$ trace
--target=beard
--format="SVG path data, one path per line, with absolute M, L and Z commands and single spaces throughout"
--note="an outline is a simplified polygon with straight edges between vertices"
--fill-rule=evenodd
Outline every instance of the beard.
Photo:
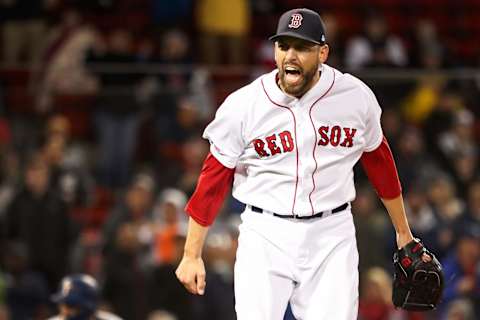
M 319 69 L 319 64 L 317 63 L 311 68 L 305 71 L 302 67 L 300 70 L 300 81 L 294 84 L 289 83 L 286 79 L 287 74 L 286 73 L 285 68 L 279 68 L 279 76 L 280 86 L 283 90 L 287 94 L 292 96 L 299 97 L 308 91 L 313 85 L 313 80 L 315 76 Z

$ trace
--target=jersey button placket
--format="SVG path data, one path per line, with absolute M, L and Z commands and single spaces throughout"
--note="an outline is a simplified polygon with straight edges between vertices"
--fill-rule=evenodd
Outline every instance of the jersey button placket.
M 305 189 L 305 179 L 304 174 L 307 164 L 305 154 L 305 138 L 306 140 L 305 132 L 305 126 L 306 120 L 304 112 L 302 109 L 302 105 L 300 101 L 296 101 L 293 110 L 297 119 L 296 127 L 297 135 L 298 158 L 298 188 L 296 206 L 296 213 L 305 211 L 304 207 Z
M 310 200 L 310 193 L 313 187 L 312 177 L 311 174 L 315 167 L 315 162 L 313 158 L 314 148 L 315 148 L 316 134 L 315 129 L 312 133 L 312 123 L 311 118 L 309 113 L 309 109 L 310 105 L 303 105 L 301 110 L 302 112 L 302 117 L 303 129 L 301 133 L 303 138 L 303 149 L 301 155 L 303 162 L 301 174 L 302 182 L 302 193 L 301 195 L 303 200 L 302 204 L 304 205 L 303 210 L 307 215 L 314 214 L 315 212 Z
M 296 137 L 298 156 L 297 162 L 298 166 L 297 172 L 298 176 L 297 177 L 298 181 L 296 197 L 295 202 L 295 207 L 293 211 L 294 218 L 297 218 L 298 214 L 297 214 L 300 203 L 298 200 L 301 199 L 302 187 L 303 183 L 302 178 L 302 160 L 303 158 L 301 154 L 302 150 L 303 143 L 302 128 L 303 119 L 301 113 L 300 102 L 296 99 L 291 105 L 292 112 L 294 113 L 296 120 L 295 127 L 296 125 Z

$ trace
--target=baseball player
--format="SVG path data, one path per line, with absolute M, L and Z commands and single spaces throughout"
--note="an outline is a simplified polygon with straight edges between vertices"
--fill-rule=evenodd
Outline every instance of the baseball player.
M 117 316 L 105 311 L 96 310 L 100 299 L 98 285 L 94 278 L 85 274 L 76 274 L 65 277 L 62 281 L 59 290 L 60 291 L 53 296 L 53 301 L 58 304 L 60 314 L 48 320 L 122 320 Z
M 195 191 L 185 208 L 190 217 L 183 258 L 176 271 L 177 277 L 191 293 L 202 295 L 205 289 L 205 269 L 201 254 L 207 232 L 233 181 L 233 197 L 246 204 L 242 217 L 235 268 L 235 284 L 236 312 L 239 320 L 282 320 L 289 301 L 295 318 L 303 320 L 357 320 L 358 292 L 358 255 L 350 203 L 355 197 L 353 168 L 357 160 L 361 161 L 371 182 L 386 207 L 396 231 L 398 248 L 413 242 L 413 238 L 405 215 L 400 185 L 394 161 L 380 124 L 381 109 L 373 93 L 363 82 L 351 75 L 339 71 L 325 64 L 329 51 L 323 22 L 316 12 L 306 9 L 294 9 L 283 14 L 279 20 L 276 34 L 270 38 L 274 43 L 277 69 L 261 76 L 246 86 L 229 95 L 219 108 L 214 119 L 206 128 L 202 136 L 210 141 L 210 152 L 206 159 Z

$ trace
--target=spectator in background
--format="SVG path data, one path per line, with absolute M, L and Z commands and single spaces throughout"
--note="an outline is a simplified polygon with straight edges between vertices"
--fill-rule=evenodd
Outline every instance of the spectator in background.
M 421 68 L 429 70 L 438 70 L 444 66 L 447 54 L 446 49 L 440 39 L 435 25 L 431 20 L 421 19 L 416 22 L 412 42 L 412 46 L 410 49 L 410 64 L 412 67 Z
M 404 124 L 398 109 L 394 108 L 389 108 L 382 111 L 382 116 L 381 120 L 383 131 L 385 136 L 388 140 L 391 148 L 395 155 L 398 153 L 397 148 L 399 141 L 404 130 L 403 131 Z
M 177 180 L 177 184 L 178 188 L 185 192 L 188 196 L 192 194 L 195 189 L 199 173 L 203 164 L 203 161 L 207 155 L 209 150 L 209 145 L 204 140 L 197 136 L 193 136 L 186 141 L 182 146 L 182 165 L 180 171 L 180 175 Z
M 458 154 L 457 158 L 453 159 L 453 167 L 454 175 L 459 195 L 463 198 L 467 198 L 468 190 L 470 184 L 480 177 L 479 170 L 479 156 L 472 154 Z
M 190 44 L 188 37 L 182 32 L 178 30 L 170 30 L 163 36 L 160 49 L 160 54 L 158 62 L 167 69 L 165 70 L 156 77 L 158 93 L 153 100 L 155 116 L 155 126 L 156 134 L 160 144 L 178 143 L 182 140 L 184 132 L 178 118 L 179 109 L 188 99 L 193 70 L 192 60 L 189 54 Z M 180 67 L 175 70 L 168 70 L 173 67 Z
M 149 78 L 150 82 L 153 82 L 150 87 L 153 87 L 152 93 L 149 98 L 154 109 L 155 117 L 156 134 L 160 144 L 167 144 L 176 143 L 185 138 L 185 131 L 189 131 L 189 128 L 185 128 L 181 121 L 179 113 L 182 113 L 181 109 L 185 107 L 192 107 L 196 125 L 211 117 L 213 110 L 210 92 L 209 76 L 206 71 L 196 68 L 193 64 L 193 59 L 190 53 L 192 45 L 188 36 L 182 31 L 178 29 L 171 29 L 163 35 L 159 52 L 159 57 L 151 57 L 149 62 L 159 63 L 162 68 L 160 73 L 154 77 Z
M 113 188 L 125 187 L 129 180 L 135 151 L 137 144 L 138 129 L 140 125 L 142 113 L 135 95 L 136 89 L 140 82 L 141 77 L 133 72 L 131 64 L 137 61 L 133 49 L 133 37 L 127 29 L 115 29 L 109 35 L 106 44 L 97 45 L 97 48 L 107 48 L 105 49 L 91 51 L 88 59 L 90 70 L 97 75 L 100 81 L 100 90 L 96 100 L 95 125 L 99 150 L 97 166 L 98 174 L 98 180 L 101 185 Z M 100 64 L 116 64 L 120 69 L 113 73 L 98 69 Z
M 393 312 L 393 306 L 391 302 L 392 289 L 391 286 L 391 278 L 384 269 L 377 267 L 373 267 L 364 273 L 364 278 L 361 285 L 361 290 L 359 302 L 359 320 L 389 320 Z
M 436 177 L 431 181 L 428 187 L 428 197 L 434 211 L 435 216 L 438 222 L 437 226 L 424 239 L 426 243 L 430 243 L 432 248 L 437 254 L 438 259 L 442 259 L 445 255 L 453 246 L 455 238 L 454 227 L 456 219 L 460 216 L 464 209 L 464 203 L 456 195 L 455 185 L 453 183 L 452 179 L 444 174 L 438 173 Z
M 456 247 L 449 251 L 442 263 L 446 280 L 445 289 L 442 300 L 442 304 L 439 309 L 444 312 L 451 302 L 457 299 L 466 299 L 473 303 L 477 315 L 480 310 L 480 247 L 479 243 L 480 239 L 479 229 L 466 227 L 459 236 Z
M 363 34 L 350 39 L 347 43 L 345 54 L 345 66 L 351 70 L 369 67 L 398 67 L 407 65 L 408 61 L 407 53 L 404 45 L 398 37 L 389 33 L 388 26 L 383 16 L 377 13 L 369 15 L 365 20 L 365 29 Z
M 457 184 L 460 189 L 459 192 L 462 196 L 466 196 L 468 183 L 475 178 L 475 173 L 479 152 L 478 143 L 475 139 L 474 132 L 474 116 L 468 109 L 461 109 L 454 112 L 453 117 L 453 123 L 451 127 L 437 138 L 437 144 L 443 160 L 444 158 L 444 166 L 456 179 Z
M 395 147 L 397 151 L 396 156 L 397 156 L 396 163 L 403 189 L 407 191 L 416 181 L 427 180 L 434 176 L 438 168 L 436 168 L 432 158 L 425 151 L 425 144 L 422 133 L 416 128 L 412 126 L 404 126 Z
M 10 1 L 0 1 L 0 11 L 2 14 L 2 41 L 1 46 L 3 53 L 3 57 L 2 61 L 8 65 L 15 65 L 25 61 L 29 66 L 38 61 L 46 35 L 45 11 L 54 6 L 57 1 L 53 0 L 10 0 Z
M 148 284 L 149 309 L 152 311 L 159 310 L 166 310 L 180 320 L 201 319 L 202 315 L 198 311 L 195 304 L 199 302 L 198 298 L 193 300 L 193 296 L 184 290 L 180 283 L 176 280 L 175 273 L 176 264 L 180 262 L 185 242 L 185 231 L 177 234 L 175 238 L 175 244 L 171 263 L 164 263 L 157 266 L 153 269 Z
M 248 58 L 246 47 L 246 43 L 251 21 L 250 5 L 248 0 L 233 0 L 229 1 L 219 0 L 201 0 L 197 2 L 196 12 L 197 28 L 200 34 L 200 44 L 202 56 L 202 62 L 211 65 L 216 65 L 224 63 L 231 64 L 244 64 L 248 62 Z
M 455 91 L 445 86 L 445 81 L 443 86 L 438 87 L 438 93 L 432 107 L 421 120 L 422 126 L 424 128 L 424 132 L 428 142 L 432 142 L 434 145 L 438 145 L 437 139 L 446 131 L 450 130 L 455 120 L 455 115 L 458 110 L 464 109 L 464 105 L 463 98 Z
M 15 320 L 44 320 L 48 314 L 49 291 L 48 286 L 42 274 L 31 269 L 27 248 L 22 242 L 10 242 L 8 246 L 2 252 L 2 256 L 5 269 L 5 279 L 1 279 L 5 282 L 5 300 L 9 311 L 10 319 Z
M 453 126 L 439 137 L 438 145 L 446 157 L 454 157 L 461 154 L 471 154 L 475 156 L 479 154 L 478 146 L 474 136 L 474 116 L 468 109 L 461 109 L 454 112 Z
M 352 204 L 355 213 L 353 216 L 356 229 L 357 243 L 358 250 L 361 257 L 359 263 L 359 270 L 362 274 L 372 267 L 375 266 L 388 267 L 389 261 L 385 258 L 385 254 L 378 254 L 389 252 L 388 240 L 387 233 L 391 227 L 389 227 L 388 218 L 380 209 L 377 202 L 375 193 L 369 185 L 365 185 L 357 188 L 357 195 L 355 200 Z
M 453 301 L 449 304 L 442 320 L 477 320 L 472 302 L 466 299 L 458 299 Z
M 153 239 L 152 208 L 155 189 L 154 180 L 147 174 L 137 174 L 131 183 L 124 197 L 115 209 L 110 215 L 104 229 L 104 257 L 105 261 L 104 270 L 105 277 L 104 294 L 105 299 L 112 305 L 114 311 L 121 317 L 127 319 L 145 319 L 147 314 L 147 282 L 146 275 L 147 269 L 150 265 L 151 253 L 151 246 Z
M 203 122 L 199 121 L 201 115 L 200 114 L 199 106 L 196 105 L 194 100 L 186 98 L 181 98 L 178 102 L 176 113 L 176 117 L 175 121 L 176 125 L 176 128 L 174 128 L 174 139 L 176 142 L 185 143 L 189 138 L 197 133 L 202 131 L 203 127 Z
M 433 209 L 428 201 L 426 191 L 420 182 L 416 182 L 405 192 L 405 208 L 408 220 L 411 226 L 413 234 L 421 239 L 426 239 L 434 230 L 438 224 L 437 218 L 434 213 Z M 425 244 L 431 247 L 432 246 L 429 242 Z
M 281 1 L 271 0 L 259 0 L 257 1 L 250 1 L 251 9 L 251 13 L 253 17 L 250 35 L 251 41 L 249 42 L 255 46 L 251 49 L 254 53 L 253 57 L 254 59 L 253 63 L 260 67 L 253 71 L 250 76 L 253 79 L 277 67 L 274 58 L 274 47 L 270 40 L 266 39 L 265 35 L 272 35 L 275 33 L 276 23 L 278 18 L 277 14 L 284 5 Z
M 253 51 L 255 51 L 254 57 L 255 61 L 254 61 L 256 65 L 261 65 L 257 70 L 254 70 L 251 76 L 252 78 L 270 70 L 276 68 L 274 57 L 274 47 L 271 42 L 267 39 L 263 39 L 257 44 L 257 48 Z
M 432 156 L 436 158 L 437 163 L 445 170 L 452 173 L 449 163 L 449 161 L 441 150 L 439 143 L 439 139 L 443 134 L 451 129 L 455 121 L 455 115 L 457 111 L 463 109 L 464 105 L 462 97 L 457 93 L 447 88 L 439 94 L 437 102 L 434 105 L 432 109 L 423 120 L 422 128 L 425 137 L 426 147 Z
M 24 186 L 13 199 L 6 212 L 6 240 L 21 243 L 25 245 L 31 269 L 42 274 L 47 281 L 49 289 L 52 293 L 56 285 L 68 269 L 69 263 L 70 249 L 75 236 L 72 231 L 72 225 L 66 205 L 57 190 L 50 188 L 51 171 L 47 163 L 38 153 L 30 158 L 25 170 Z
M 169 188 L 162 191 L 156 204 L 153 212 L 155 225 L 155 236 L 153 244 L 154 264 L 173 264 L 176 257 L 175 254 L 176 238 L 179 233 L 186 228 L 187 220 L 187 216 L 184 210 L 187 200 L 185 193 L 177 189 Z
M 52 115 L 48 120 L 45 135 L 45 140 L 42 148 L 42 152 L 51 169 L 51 186 L 59 190 L 63 199 L 72 210 L 80 209 L 86 207 L 89 201 L 89 197 L 93 187 L 93 182 L 87 166 L 86 151 L 80 146 L 75 144 L 71 141 L 70 132 L 71 125 L 69 121 L 65 116 L 59 115 Z
M 464 229 L 469 228 L 472 230 L 479 230 L 480 234 L 480 180 L 476 180 L 469 185 L 467 200 L 467 205 L 465 210 L 459 218 L 457 219 L 455 229 L 457 237 L 463 233 Z
M 160 115 L 163 110 L 173 110 L 173 118 L 175 118 L 175 113 L 178 106 L 183 102 L 187 102 L 193 105 L 196 110 L 197 116 L 197 121 L 204 121 L 211 118 L 213 110 L 213 105 L 209 92 L 209 77 L 205 71 L 195 67 L 192 55 L 191 56 L 192 45 L 191 41 L 186 33 L 178 29 L 171 29 L 164 34 L 161 44 L 160 55 L 158 61 L 161 65 L 166 67 L 166 72 L 162 73 L 158 76 L 159 84 L 159 90 L 161 93 L 156 102 L 156 108 Z M 167 122 L 159 123 L 163 126 L 167 126 Z
M 198 319 L 205 320 L 236 320 L 234 302 L 233 285 L 234 277 L 233 273 L 238 242 L 238 229 L 232 226 L 219 224 L 212 229 L 206 241 L 205 252 L 205 263 L 210 271 L 207 275 L 206 281 L 208 281 L 209 291 L 205 295 L 205 300 L 202 305 L 203 317 Z
M 189 100 L 183 100 L 177 112 L 176 119 L 179 122 L 175 125 L 177 131 L 172 132 L 171 136 L 177 138 L 173 140 L 160 141 L 157 147 L 159 148 L 159 158 L 155 165 L 157 174 L 163 187 L 173 186 L 180 189 L 188 194 L 195 188 L 196 182 L 192 181 L 199 175 L 195 172 L 195 168 L 200 169 L 205 157 L 208 152 L 208 143 L 206 146 L 202 139 L 198 139 L 198 134 L 194 134 L 202 131 L 199 128 L 198 111 Z M 164 170 L 167 165 L 170 170 Z
M 85 60 L 88 52 L 96 43 L 96 39 L 99 35 L 93 26 L 86 23 L 80 13 L 72 8 L 63 12 L 60 23 L 52 28 L 48 35 L 42 58 L 40 71 L 37 76 L 37 83 L 33 84 L 38 86 L 38 93 L 37 102 L 39 111 L 50 111 L 55 95 L 60 95 L 64 94 L 73 95 L 94 94 L 98 88 L 98 80 L 86 69 Z
M 452 92 L 445 92 L 447 84 L 447 78 L 439 73 L 434 73 L 432 74 L 426 74 L 418 78 L 416 85 L 401 103 L 401 109 L 406 120 L 410 123 L 420 125 L 426 121 L 427 126 L 430 117 L 434 116 L 438 109 L 439 109 L 449 106 L 452 96 Z M 445 123 L 438 124 L 439 127 Z M 442 100 L 444 99 L 449 99 L 446 101 Z M 430 138 L 428 134 L 426 138 Z
M 171 29 L 163 35 L 160 46 L 160 53 L 158 62 L 166 67 L 174 65 L 179 65 L 185 68 L 192 67 L 193 60 L 190 53 L 191 47 L 190 40 L 185 33 L 178 29 Z M 177 94 L 184 90 L 188 86 L 191 76 L 191 70 L 184 70 L 180 69 L 175 72 L 167 72 L 160 74 L 159 78 L 161 87 L 165 89 L 169 89 L 177 93 Z
M 337 68 L 343 66 L 345 50 L 344 45 L 345 42 L 342 35 L 342 31 L 341 27 L 338 22 L 336 16 L 332 13 L 322 13 L 322 19 L 325 24 L 326 36 L 328 40 L 329 47 L 329 51 L 328 64 L 333 67 Z
M 235 320 L 233 289 L 233 268 L 237 243 L 237 234 L 219 226 L 207 238 L 205 249 L 205 263 L 209 265 L 211 271 L 207 276 L 209 290 L 202 299 L 197 299 L 183 289 L 175 277 L 175 269 L 181 258 L 185 241 L 185 229 L 175 236 L 174 258 L 171 262 L 160 264 L 153 270 L 149 288 L 150 306 L 153 310 L 161 309 L 169 311 L 181 320 Z

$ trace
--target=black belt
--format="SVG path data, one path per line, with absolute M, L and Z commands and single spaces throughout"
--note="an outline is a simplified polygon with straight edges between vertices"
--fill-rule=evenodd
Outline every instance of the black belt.
M 311 215 L 306 216 L 290 215 L 283 215 L 275 213 L 272 212 L 273 216 L 279 217 L 281 218 L 302 219 L 306 220 L 309 219 L 316 218 L 320 218 L 325 214 L 329 212 L 330 210 L 319 212 L 318 213 Z M 345 210 L 348 206 L 350 202 L 347 202 L 331 210 L 331 215 L 332 214 Z M 264 212 L 264 210 L 258 207 L 250 205 L 251 210 L 255 212 L 262 213 Z

